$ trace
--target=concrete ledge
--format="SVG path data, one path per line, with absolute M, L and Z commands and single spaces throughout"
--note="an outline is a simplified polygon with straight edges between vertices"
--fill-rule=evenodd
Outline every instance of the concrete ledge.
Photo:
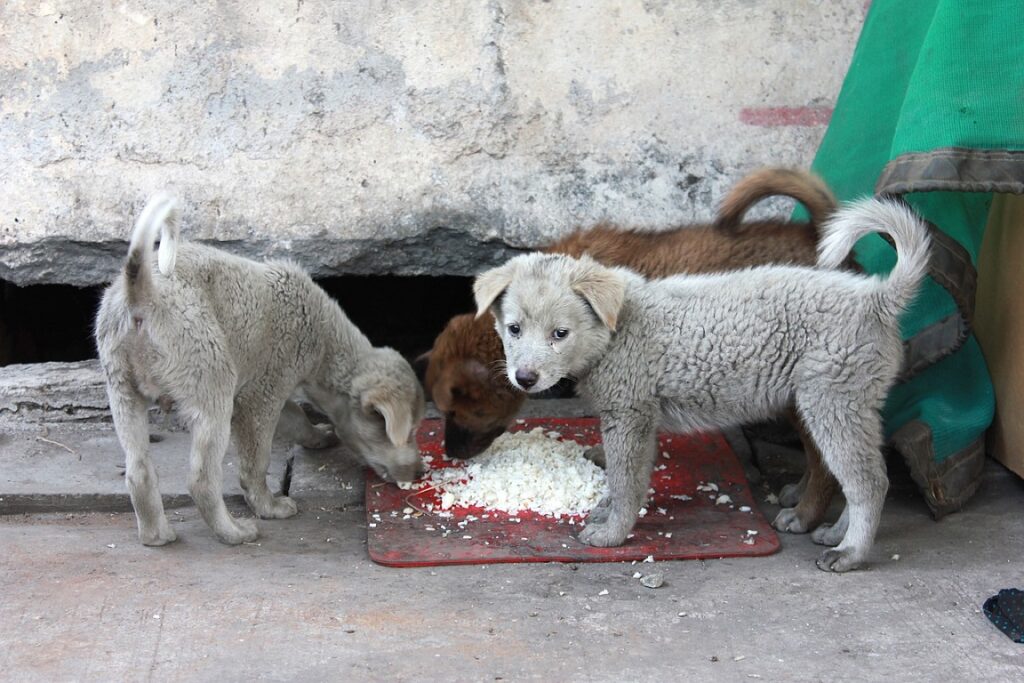
M 49 363 L 8 365 L 0 368 L 0 427 L 11 428 L 26 426 L 61 424 L 94 424 L 111 421 L 104 379 L 97 360 L 75 363 Z
M 0 515 L 41 512 L 126 511 L 132 509 L 124 481 L 124 455 L 111 422 L 102 373 L 96 360 L 77 363 L 49 363 L 0 367 L 0 428 L 6 431 L 0 435 Z M 327 494 L 341 506 L 363 502 L 364 470 L 343 446 L 314 452 L 279 440 L 273 446 L 268 484 L 275 493 L 280 492 L 288 469 L 289 494 Z M 161 415 L 155 408 L 151 414 L 151 455 L 158 471 L 160 489 L 168 509 L 192 504 L 186 485 L 191 437 L 171 416 Z M 579 399 L 544 399 L 527 402 L 523 416 L 557 415 L 569 417 L 590 415 L 591 411 Z M 225 455 L 224 495 L 229 501 L 242 503 L 233 445 Z M 441 417 L 430 403 L 427 415 L 431 418 Z

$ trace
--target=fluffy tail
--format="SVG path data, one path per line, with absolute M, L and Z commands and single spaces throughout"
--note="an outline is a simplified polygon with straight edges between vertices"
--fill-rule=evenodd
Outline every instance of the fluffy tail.
M 793 169 L 777 168 L 767 168 L 754 172 L 740 180 L 730 191 L 721 203 L 715 223 L 716 228 L 731 232 L 740 230 L 743 217 L 752 206 L 764 198 L 780 195 L 795 199 L 806 207 L 810 215 L 811 223 L 819 229 L 836 208 L 836 199 L 822 179 L 811 173 Z
M 890 236 L 897 253 L 897 262 L 879 291 L 883 309 L 897 313 L 907 306 L 915 294 L 928 268 L 930 249 L 930 240 L 926 226 L 907 204 L 895 200 L 866 198 L 850 204 L 839 210 L 823 227 L 823 236 L 819 244 L 818 267 L 835 269 L 847 258 L 856 242 L 865 235 L 872 233 L 885 233 Z
M 176 199 L 165 193 L 158 193 L 150 199 L 136 221 L 129 248 L 125 270 L 128 304 L 134 315 L 138 317 L 145 306 L 152 302 L 153 296 L 152 258 L 154 242 L 159 231 L 160 237 L 160 245 L 158 253 L 158 266 L 161 273 L 166 276 L 171 274 L 174 269 L 179 238 L 178 214 Z

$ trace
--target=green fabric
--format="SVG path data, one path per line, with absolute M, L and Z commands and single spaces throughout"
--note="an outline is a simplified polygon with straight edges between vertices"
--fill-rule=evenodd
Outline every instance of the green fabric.
M 1019 0 L 874 0 L 829 126 L 813 165 L 843 201 L 871 194 L 885 165 L 902 154 L 954 147 L 1024 150 L 1024 3 Z M 989 425 L 994 410 L 994 396 L 980 348 L 972 337 L 961 349 L 893 390 L 885 409 L 886 429 L 889 435 L 912 419 L 922 419 L 932 428 L 934 459 L 938 463 L 975 442 Z M 939 192 L 906 195 L 907 200 L 926 218 L 959 242 L 976 262 L 991 199 L 988 194 Z M 954 302 L 945 290 L 929 278 L 902 323 L 907 338 L 957 311 Z M 888 273 L 896 259 L 891 246 L 878 236 L 868 236 L 857 245 L 856 257 L 868 273 Z

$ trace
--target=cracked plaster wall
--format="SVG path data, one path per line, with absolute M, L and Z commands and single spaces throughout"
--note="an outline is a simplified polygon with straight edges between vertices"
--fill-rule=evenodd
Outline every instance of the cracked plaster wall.
M 206 2 L 139 1 L 81 2 L 5 0 L 0 9 L 0 278 L 19 283 L 95 284 L 108 281 L 119 266 L 134 217 L 150 192 L 167 187 L 182 197 L 185 236 L 218 242 L 239 254 L 291 257 L 321 276 L 349 273 L 472 274 L 520 249 L 541 245 L 570 230 L 602 221 L 652 229 L 709 218 L 724 190 L 745 172 L 767 164 L 806 166 L 821 138 L 864 17 L 865 0 L 380 1 Z

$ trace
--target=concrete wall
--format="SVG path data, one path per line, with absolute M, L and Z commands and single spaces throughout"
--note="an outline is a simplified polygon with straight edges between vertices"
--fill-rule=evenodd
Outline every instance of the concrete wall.
M 504 257 L 507 249 L 537 246 L 576 226 L 602 221 L 656 227 L 709 218 L 724 189 L 748 170 L 767 164 L 807 165 L 825 129 L 865 13 L 865 0 L 503 0 L 292 2 L 137 0 L 110 2 L 4 0 L 0 13 L 0 278 L 16 282 L 94 284 L 108 280 L 120 263 L 133 219 L 149 192 L 168 187 L 183 198 L 185 234 L 249 255 L 289 255 L 321 275 L 360 272 L 471 274 Z

